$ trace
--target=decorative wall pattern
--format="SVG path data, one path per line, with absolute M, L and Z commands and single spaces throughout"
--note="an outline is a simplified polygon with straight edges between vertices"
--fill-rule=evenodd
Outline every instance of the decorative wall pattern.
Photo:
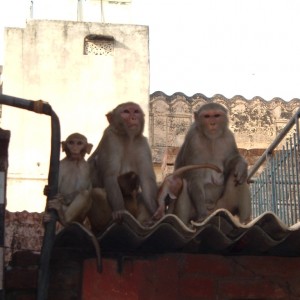
M 87 55 L 97 55 L 108 56 L 112 56 L 114 51 L 114 38 L 109 36 L 97 35 L 90 35 L 84 38 L 84 54 Z
M 150 95 L 150 141 L 154 162 L 158 164 L 162 162 L 167 148 L 173 147 L 178 148 L 183 143 L 184 137 L 190 125 L 193 121 L 193 112 L 197 110 L 202 105 L 208 102 L 216 102 L 222 104 L 228 109 L 230 116 L 230 128 L 234 132 L 239 149 L 266 149 L 286 124 L 300 107 L 300 99 L 294 99 L 288 102 L 285 101 L 280 98 L 274 98 L 269 102 L 260 97 L 255 97 L 249 101 L 242 96 L 238 95 L 230 99 L 218 94 L 210 98 L 198 93 L 191 97 L 179 92 L 169 96 L 160 91 L 157 91 Z

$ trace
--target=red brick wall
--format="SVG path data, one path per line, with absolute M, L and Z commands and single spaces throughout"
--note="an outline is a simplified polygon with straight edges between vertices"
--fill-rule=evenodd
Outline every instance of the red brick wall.
M 48 295 L 49 300 L 99 300 L 103 299 L 108 300 L 199 300 L 275 300 L 279 299 L 286 300 L 293 300 L 300 299 L 300 258 L 239 256 L 202 255 L 180 254 L 170 254 L 147 258 L 124 258 L 119 261 L 112 259 L 103 258 L 103 273 L 98 273 L 96 259 L 87 259 L 83 261 L 71 255 L 64 255 L 51 262 L 51 277 Z M 39 255 L 27 252 L 15 253 L 12 263 L 5 273 L 5 292 L 7 300 L 36 300 L 36 291 Z
M 300 258 L 266 257 L 256 257 L 244 256 L 236 257 L 210 255 L 171 254 L 148 259 L 136 259 L 130 258 L 124 259 L 119 266 L 117 261 L 112 259 L 103 259 L 103 273 L 97 272 L 95 259 L 85 260 L 83 267 L 83 300 L 119 300 L 153 300 L 179 299 L 186 300 L 217 299 L 222 300 L 233 299 L 242 300 L 246 299 L 267 300 L 283 299 L 288 300 L 300 299 Z M 121 266 L 121 272 L 118 271 Z

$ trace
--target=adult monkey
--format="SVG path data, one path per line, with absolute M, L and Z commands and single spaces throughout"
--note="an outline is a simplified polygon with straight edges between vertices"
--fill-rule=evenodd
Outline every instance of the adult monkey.
M 74 133 L 69 135 L 66 140 L 61 142 L 62 150 L 66 153 L 66 157 L 60 160 L 58 186 L 58 195 L 53 199 L 48 200 L 47 209 L 56 209 L 60 223 L 64 226 L 74 221 L 83 223 L 91 205 L 90 193 L 92 188 L 90 176 L 90 170 L 89 165 L 84 158 L 86 154 L 89 154 L 93 145 L 88 142 L 86 137 L 79 133 Z M 49 221 L 50 216 L 46 212 L 44 219 L 45 222 Z M 48 191 L 48 188 L 46 185 L 44 192 L 46 195 Z
M 234 136 L 228 126 L 229 121 L 227 109 L 218 103 L 207 103 L 200 107 L 198 111 L 194 113 L 194 122 L 191 126 L 185 138 L 185 140 L 176 158 L 175 165 L 175 170 L 186 165 L 208 163 L 215 165 L 221 169 L 222 173 L 216 173 L 209 169 L 192 170 L 184 175 L 188 183 L 187 187 L 190 198 L 196 209 L 196 220 L 201 221 L 217 208 L 225 208 L 235 215 L 237 215 L 242 223 L 246 223 L 250 220 L 251 212 L 251 201 L 249 188 L 246 181 L 247 177 L 247 163 L 239 153 Z
M 124 192 L 128 187 L 133 193 L 136 188 L 130 188 L 132 180 L 131 173 L 136 175 L 141 189 L 141 197 L 137 197 L 142 201 L 139 205 L 139 209 L 137 219 L 143 221 L 154 214 L 157 206 L 155 199 L 157 194 L 157 188 L 156 179 L 152 163 L 152 157 L 149 145 L 147 139 L 143 136 L 144 122 L 144 114 L 140 106 L 133 102 L 127 102 L 119 105 L 106 115 L 109 125 L 105 130 L 101 140 L 96 150 L 88 160 L 92 169 L 93 192 L 93 204 L 90 213 L 90 219 L 96 229 L 102 229 L 104 224 L 97 215 L 101 216 L 105 219 L 111 218 L 115 221 L 120 221 L 126 209 L 124 198 Z M 133 180 L 133 186 L 135 186 L 135 180 Z

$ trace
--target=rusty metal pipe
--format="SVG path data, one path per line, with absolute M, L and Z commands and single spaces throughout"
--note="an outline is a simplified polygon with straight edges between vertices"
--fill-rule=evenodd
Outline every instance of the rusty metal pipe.
M 7 105 L 51 116 L 51 146 L 50 163 L 48 177 L 49 194 L 47 196 L 47 201 L 57 194 L 58 190 L 58 177 L 59 171 L 60 149 L 60 125 L 59 118 L 48 103 L 41 100 L 36 101 L 0 94 L 0 104 Z M 57 215 L 54 210 L 48 211 L 51 215 L 51 221 L 45 225 L 45 230 L 41 252 L 38 277 L 37 300 L 46 300 L 48 296 L 49 276 L 49 265 L 51 256 L 51 252 L 54 244 Z

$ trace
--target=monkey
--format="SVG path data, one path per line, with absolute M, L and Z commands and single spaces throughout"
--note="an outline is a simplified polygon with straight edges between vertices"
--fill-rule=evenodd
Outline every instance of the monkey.
M 139 187 L 139 179 L 136 173 L 132 171 L 123 174 L 118 176 L 118 182 L 121 190 L 124 197 L 128 196 L 132 196 L 133 193 L 138 191 Z
M 154 220 L 158 220 L 162 218 L 165 214 L 174 214 L 178 216 L 187 226 L 193 215 L 193 207 L 186 188 L 186 180 L 181 176 L 186 172 L 190 170 L 202 168 L 209 168 L 214 170 L 219 173 L 222 171 L 217 167 L 211 164 L 205 163 L 206 164 L 192 165 L 185 166 L 179 168 L 165 178 L 159 189 L 158 194 L 157 200 L 158 204 L 158 208 L 155 213 L 153 217 Z
M 237 216 L 240 222 L 246 224 L 251 220 L 251 193 L 247 182 L 245 181 L 240 184 L 236 182 L 236 177 L 234 172 L 232 172 L 226 176 L 227 180 L 223 194 L 221 198 L 217 202 L 214 208 L 211 213 L 215 211 L 220 208 L 226 209 L 230 212 L 235 216 Z M 234 160 L 230 162 L 232 165 L 227 169 L 233 169 L 236 161 Z M 237 169 L 239 168 L 237 165 Z
M 85 155 L 90 153 L 93 146 L 92 144 L 88 143 L 87 138 L 83 135 L 79 133 L 74 133 L 69 135 L 66 140 L 61 142 L 62 150 L 67 156 L 60 161 L 59 169 L 58 188 L 58 195 L 53 199 L 49 199 L 47 205 L 47 209 L 55 209 L 57 212 L 59 222 L 64 226 L 76 221 L 76 222 L 83 223 L 90 208 L 91 204 L 91 199 L 90 194 L 92 188 L 90 174 L 90 168 L 88 162 L 84 159 Z M 44 217 L 44 222 L 50 221 L 49 220 L 50 215 L 46 213 Z M 44 192 L 47 195 L 47 187 L 46 185 Z
M 187 191 L 196 210 L 196 221 L 203 221 L 210 214 L 218 208 L 225 208 L 235 215 L 237 215 L 242 223 L 250 222 L 251 210 L 251 199 L 249 189 L 247 182 L 247 171 L 248 165 L 246 161 L 240 154 L 238 150 L 234 135 L 228 126 L 229 122 L 227 109 L 220 104 L 211 102 L 203 105 L 194 114 L 194 120 L 187 133 L 184 141 L 175 159 L 175 170 L 183 166 L 194 164 L 210 163 L 215 165 L 222 170 L 221 174 L 208 169 L 191 170 L 183 175 L 187 182 Z
M 104 188 L 93 188 L 91 194 L 92 199 L 92 204 L 91 208 L 88 213 L 88 219 L 91 220 L 90 223 L 92 231 L 96 234 L 102 232 L 113 222 L 112 215 L 112 210 L 107 200 L 107 193 Z M 140 213 L 144 212 L 141 206 L 139 194 L 140 184 L 137 174 L 132 171 L 118 176 L 118 182 L 124 201 L 125 210 L 129 212 L 133 217 L 138 218 Z M 117 220 L 118 223 L 122 220 Z
M 92 194 L 93 202 L 90 214 L 90 220 L 94 225 L 95 228 L 103 228 L 105 221 L 101 222 L 97 216 L 97 210 L 103 219 L 111 219 L 118 222 L 122 220 L 122 215 L 127 211 L 133 213 L 134 208 L 126 208 L 124 197 L 124 191 L 129 187 L 128 182 L 132 182 L 129 175 L 132 171 L 138 180 L 139 190 L 134 197 L 137 197 L 139 209 L 137 215 L 137 219 L 141 222 L 149 218 L 155 213 L 157 206 L 155 199 L 157 194 L 157 189 L 156 178 L 152 162 L 152 156 L 149 144 L 146 138 L 143 134 L 144 126 L 144 113 L 139 105 L 133 102 L 127 102 L 119 105 L 106 115 L 109 124 L 105 130 L 97 148 L 89 158 L 88 161 L 92 170 L 92 176 L 93 190 Z M 125 186 L 122 194 L 122 176 L 126 174 Z M 133 179 L 133 186 L 138 185 Z M 134 188 L 130 192 L 138 190 Z
M 130 211 L 132 215 L 136 218 L 138 217 L 138 199 L 137 199 L 140 186 L 140 183 L 138 175 L 135 172 L 131 171 L 118 176 L 118 183 L 122 193 L 126 210 Z

